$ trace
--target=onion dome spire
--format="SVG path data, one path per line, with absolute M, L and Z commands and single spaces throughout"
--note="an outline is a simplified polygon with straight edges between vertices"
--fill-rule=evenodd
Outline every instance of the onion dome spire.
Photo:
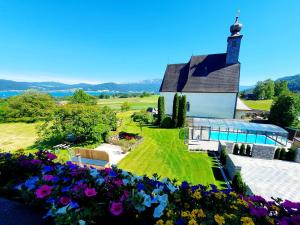
M 235 23 L 233 25 L 232 24 L 230 28 L 231 36 L 238 36 L 240 35 L 239 31 L 240 32 L 242 28 L 242 24 L 240 23 L 238 19 L 239 19 L 240 11 L 238 10 L 236 17 Z

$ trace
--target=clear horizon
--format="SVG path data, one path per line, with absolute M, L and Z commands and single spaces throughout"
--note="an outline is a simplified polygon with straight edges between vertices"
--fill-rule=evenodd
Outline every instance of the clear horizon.
M 240 61 L 242 65 L 240 85 L 244 86 L 253 85 L 259 80 L 272 79 L 299 74 L 300 50 L 300 45 L 298 40 L 300 35 L 299 22 L 300 3 L 296 0 L 286 2 L 267 0 L 257 3 L 233 0 L 221 2 L 216 0 L 207 2 L 191 1 L 141 1 L 133 0 L 116 4 L 104 1 L 41 1 L 33 0 L 29 1 L 13 0 L 0 3 L 0 27 L 2 35 L 0 37 L 0 79 L 6 79 L 20 81 L 50 81 L 68 83 L 104 83 L 108 82 L 125 83 L 153 79 L 162 79 L 167 64 L 187 62 L 192 55 L 199 55 L 225 52 L 229 33 L 229 27 L 234 21 L 237 8 L 241 11 L 240 22 L 244 25 L 241 33 L 244 35 L 241 46 Z

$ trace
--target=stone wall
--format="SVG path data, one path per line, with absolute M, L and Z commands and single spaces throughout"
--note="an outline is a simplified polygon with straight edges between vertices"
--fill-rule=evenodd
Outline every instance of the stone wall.
M 221 150 L 221 147 L 222 145 L 227 147 L 226 148 L 228 154 L 232 154 L 233 152 L 233 148 L 235 144 L 234 142 L 219 141 L 219 154 Z
M 226 163 L 225 168 L 231 180 L 232 180 L 234 176 L 237 172 L 241 171 L 241 167 L 239 166 L 237 166 L 235 165 L 230 157 L 230 154 L 229 154 L 226 159 Z
M 300 163 L 300 149 L 299 147 L 296 151 L 295 162 Z
M 276 148 L 275 146 L 265 145 L 263 145 L 253 144 L 252 149 L 252 156 L 253 158 L 270 159 L 274 159 L 274 156 Z

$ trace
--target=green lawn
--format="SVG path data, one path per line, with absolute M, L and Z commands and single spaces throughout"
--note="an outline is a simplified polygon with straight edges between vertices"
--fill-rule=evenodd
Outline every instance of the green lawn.
M 30 146 L 33 145 L 37 137 L 37 134 L 36 127 L 38 123 L 2 123 L 4 124 L 0 124 L 1 135 L 0 136 L 0 149 L 3 150 L 8 151 L 21 149 L 25 149 Z
M 224 183 L 220 177 L 219 171 L 215 164 L 214 159 L 206 153 L 194 153 L 188 152 L 187 147 L 179 137 L 179 129 L 163 129 L 159 128 L 143 127 L 142 132 L 142 136 L 144 137 L 144 141 L 117 165 L 121 168 L 127 170 L 139 175 L 146 175 L 150 176 L 156 173 L 162 177 L 176 178 L 180 181 L 186 180 L 194 184 L 215 184 L 221 188 L 224 184 Z M 140 128 L 135 125 L 136 124 L 127 119 L 120 129 L 129 132 L 140 133 Z M 129 113 L 121 114 L 120 116 L 126 117 Z
M 98 102 L 99 105 L 105 105 L 110 107 L 114 109 L 118 109 L 119 110 L 124 102 L 128 102 L 131 109 L 134 110 L 146 109 L 148 107 L 157 107 L 157 103 L 158 95 L 151 95 L 153 96 L 146 97 L 140 98 L 142 97 L 126 98 L 121 98 L 103 99 L 99 99 Z
M 243 100 L 243 101 L 246 105 L 252 109 L 262 110 L 269 111 L 271 107 L 272 103 L 273 100 Z

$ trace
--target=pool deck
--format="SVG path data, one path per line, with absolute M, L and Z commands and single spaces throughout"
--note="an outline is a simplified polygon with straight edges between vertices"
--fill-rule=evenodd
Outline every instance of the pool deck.
M 189 140 L 188 145 L 188 149 L 191 150 L 199 150 L 199 149 L 207 151 L 213 151 L 217 152 L 218 150 L 219 145 L 219 141 L 207 141 L 193 140 Z
M 239 156 L 230 154 L 230 157 L 233 162 L 235 166 L 241 166 L 241 174 L 244 181 L 248 186 L 253 193 L 257 195 L 260 195 L 270 200 L 271 200 L 271 197 L 279 197 L 283 199 L 300 202 L 300 163 L 278 160 L 272 160 L 260 159 L 242 156 Z

